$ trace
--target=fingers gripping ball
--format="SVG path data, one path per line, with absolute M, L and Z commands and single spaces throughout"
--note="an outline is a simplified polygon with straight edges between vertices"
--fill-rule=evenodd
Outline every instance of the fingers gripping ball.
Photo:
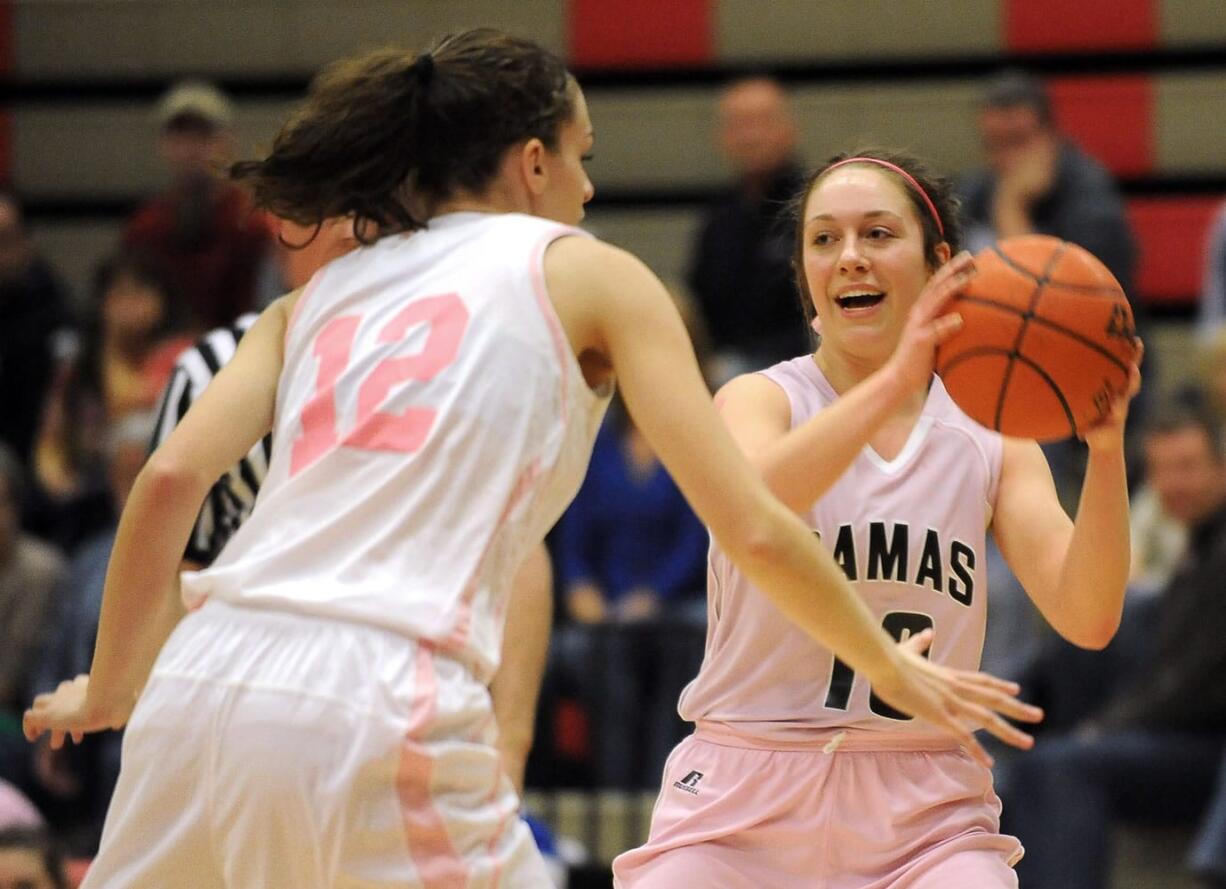
M 1113 396 L 1127 391 L 1130 363 L 1136 358 L 1135 327 L 1129 303 L 1117 280 L 1099 260 L 1082 248 L 1049 236 L 1027 235 L 1003 240 L 975 256 L 977 275 L 947 307 L 961 314 L 964 326 L 937 349 L 936 369 L 952 398 L 973 420 L 1007 435 L 1050 441 L 1081 434 L 1109 411 Z

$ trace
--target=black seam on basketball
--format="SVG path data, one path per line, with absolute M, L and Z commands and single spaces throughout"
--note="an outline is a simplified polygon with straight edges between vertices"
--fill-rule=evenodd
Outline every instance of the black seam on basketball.
M 1057 398 L 1065 414 L 1069 424 L 1070 434 L 1076 435 L 1076 421 L 1067 400 L 1054 380 L 1035 362 L 1020 353 L 1015 359 L 1031 368 L 1047 383 Z M 1000 431 L 999 419 L 995 431 Z
M 1036 284 L 1028 311 L 1024 314 L 1016 336 L 1011 356 L 1005 370 L 995 413 L 994 428 L 999 431 L 1005 402 L 1013 374 L 1014 363 L 1020 358 L 1020 349 L 1028 326 L 1041 298 L 1044 286 L 1066 249 L 1067 243 L 1062 241 L 1053 252 L 1042 275 L 1036 278 L 1033 274 L 1026 273 Z M 1000 250 L 999 245 L 992 245 L 995 252 L 1011 265 L 1016 265 Z
M 1095 351 L 1108 360 L 1123 372 L 1128 373 L 1128 366 L 1111 352 L 1092 340 L 1077 332 L 1069 329 L 1061 324 L 1047 319 L 1041 316 L 1034 316 L 1034 322 L 1064 335 Z
M 942 367 L 935 368 L 938 375 L 945 375 L 965 360 L 976 357 L 991 356 L 999 356 L 1010 357 L 1016 354 L 1010 350 L 998 347 L 983 346 L 962 351 Z
M 1068 283 L 1053 278 L 1045 282 L 1051 286 L 1069 290 L 1089 296 L 1109 296 L 1119 298 L 1127 298 L 1122 288 L 1091 285 L 1083 285 Z
M 1040 284 L 1042 283 L 1041 278 L 1028 269 L 1022 266 L 1006 254 L 1000 249 L 999 244 L 993 244 L 991 248 L 996 255 L 1009 267 L 1030 280 Z
M 944 376 L 961 363 L 972 358 L 990 356 L 1006 356 L 1013 360 L 1017 360 L 1030 367 L 1047 383 L 1057 398 L 1075 435 L 1076 428 L 1075 421 L 1070 406 L 1056 382 L 1037 364 L 1023 355 L 998 347 L 984 346 L 962 352 L 944 366 L 936 370 L 938 374 Z M 994 430 L 1000 432 L 1001 419 L 999 413 L 995 420 Z
M 1126 298 L 1126 294 L 1121 287 L 1117 287 L 1068 283 L 1050 277 L 1050 272 L 1039 276 L 1018 263 L 1000 249 L 998 245 L 993 244 L 992 250 L 1007 266 L 1030 280 L 1043 284 L 1049 284 L 1089 295 L 1097 295 L 1121 297 Z M 1061 251 L 1063 247 L 1066 242 L 1062 242 Z
M 1000 382 L 1000 395 L 997 400 L 997 408 L 993 428 L 1000 432 L 1000 418 L 1004 413 L 1004 401 L 1009 392 L 1009 385 L 1013 379 L 1013 365 L 1018 359 L 1021 348 L 1021 341 L 1026 337 L 1026 327 L 1030 325 L 1030 320 L 1038 307 L 1038 301 L 1043 295 L 1043 285 L 1064 252 L 1064 242 L 1060 242 L 1047 261 L 1047 269 L 1043 270 L 1042 275 L 1037 277 L 1026 271 L 1005 255 L 999 244 L 993 244 L 992 248 L 1000 258 L 1015 269 L 1026 273 L 1026 277 L 1035 282 L 1035 291 L 1030 298 L 1030 308 L 1021 318 L 1021 323 L 1018 327 L 1018 333 L 1013 342 L 1013 353 L 1009 357 L 1009 362 L 1004 369 L 1004 375 Z
M 1046 268 L 1039 279 L 1041 285 L 1044 286 L 1051 282 L 1051 276 L 1063 255 L 1067 251 L 1068 243 L 1061 241 L 1053 252 L 1049 260 Z M 1037 306 L 1038 295 L 1036 294 L 1035 303 L 1030 310 L 1033 311 Z
M 958 300 L 980 305 L 988 306 L 1023 319 L 1023 324 L 1029 320 L 1065 335 L 1094 350 L 1115 365 L 1122 371 L 1127 372 L 1129 367 L 1111 352 L 1105 349 L 1099 344 L 1076 331 L 1070 329 L 1058 322 L 1050 320 L 1040 315 L 1030 315 L 1014 306 L 984 297 L 961 295 Z

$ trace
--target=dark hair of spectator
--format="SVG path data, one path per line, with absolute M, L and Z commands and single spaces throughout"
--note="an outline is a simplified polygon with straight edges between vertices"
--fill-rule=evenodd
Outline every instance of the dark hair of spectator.
M 34 852 L 42 858 L 46 875 L 50 878 L 55 889 L 67 889 L 68 883 L 64 866 L 63 853 L 59 846 L 49 834 L 41 828 L 25 827 L 0 828 L 0 850 L 24 850 Z
M 952 180 L 935 172 L 921 159 L 900 151 L 876 148 L 865 148 L 835 155 L 808 176 L 804 185 L 793 201 L 792 210 L 796 232 L 793 260 L 793 267 L 802 310 L 807 323 L 813 321 L 815 310 L 804 272 L 804 209 L 809 197 L 833 165 L 848 158 L 861 157 L 884 161 L 905 170 L 923 189 L 936 210 L 944 230 L 943 235 L 922 196 L 900 176 L 884 167 L 870 165 L 874 169 L 895 180 L 906 194 L 921 224 L 925 259 L 933 271 L 941 264 L 936 248 L 943 242 L 948 244 L 951 255 L 960 251 L 962 238 L 959 217 L 960 202 L 954 193 Z
M 177 327 L 180 301 L 169 270 L 161 260 L 146 253 L 125 251 L 109 256 L 101 261 L 94 271 L 91 290 L 90 325 L 99 325 L 99 330 L 86 330 L 87 343 L 92 333 L 100 333 L 101 315 L 104 302 L 118 281 L 125 279 L 150 289 L 160 296 L 162 304 L 162 324 L 152 333 L 158 338 Z
M 1053 122 L 1053 114 L 1049 96 L 1041 80 L 1023 71 L 1016 69 L 1011 69 L 1000 73 L 988 81 L 981 98 L 981 107 L 987 109 L 1002 109 L 1026 107 L 1035 111 L 1041 124 L 1049 127 Z
M 17 455 L 6 443 L 0 441 L 0 476 L 5 482 L 9 496 L 18 512 L 23 508 L 26 491 L 26 474 L 22 464 Z
M 280 131 L 267 158 L 234 163 L 230 176 L 251 186 L 257 205 L 304 226 L 317 226 L 330 217 L 353 215 L 358 237 L 365 241 L 386 233 L 422 228 L 433 205 L 461 191 L 479 193 L 492 181 L 508 148 L 534 137 L 556 150 L 559 128 L 573 115 L 575 83 L 559 59 L 533 42 L 489 29 L 475 29 L 441 39 L 426 53 L 416 56 L 401 50 L 380 50 L 334 64 L 316 79 L 304 106 Z
M 1197 429 L 1205 434 L 1211 450 L 1211 455 L 1219 463 L 1226 462 L 1226 441 L 1220 421 L 1210 408 L 1203 397 L 1184 392 L 1179 394 L 1168 403 L 1154 411 L 1147 419 L 1144 425 L 1145 436 L 1169 434 L 1189 429 Z
M 155 341 L 176 327 L 178 303 L 169 274 L 159 261 L 143 253 L 122 252 L 104 259 L 96 269 L 93 278 L 91 306 L 84 325 L 80 354 L 73 377 L 69 395 L 71 399 L 74 394 L 71 390 L 82 390 L 92 396 L 101 397 L 103 390 L 102 368 L 103 332 L 103 304 L 112 288 L 121 280 L 127 279 L 150 289 L 161 296 L 162 310 L 162 322 L 151 333 L 151 341 Z

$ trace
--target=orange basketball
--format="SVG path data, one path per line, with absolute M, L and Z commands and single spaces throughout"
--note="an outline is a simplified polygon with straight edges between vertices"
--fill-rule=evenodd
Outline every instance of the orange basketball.
M 1119 282 L 1097 258 L 1082 248 L 1049 236 L 1027 235 L 1003 240 L 975 256 L 977 274 L 967 288 L 947 305 L 962 315 L 964 326 L 937 349 L 936 370 L 953 399 L 970 416 L 983 425 L 1007 435 L 1049 442 L 1082 433 L 1108 410 L 1113 395 L 1127 390 L 1129 367 L 1136 354 L 1133 314 Z

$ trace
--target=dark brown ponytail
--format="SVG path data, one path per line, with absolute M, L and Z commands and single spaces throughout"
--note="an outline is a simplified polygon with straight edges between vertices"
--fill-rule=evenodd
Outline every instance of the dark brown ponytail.
M 476 29 L 441 39 L 430 51 L 416 56 L 400 50 L 380 50 L 333 64 L 318 76 L 303 107 L 282 127 L 267 158 L 238 162 L 231 167 L 231 178 L 248 183 L 258 204 L 279 216 L 312 227 L 331 217 L 352 215 L 360 238 L 369 239 L 384 233 L 421 228 L 433 204 L 461 190 L 479 193 L 491 182 L 507 149 L 529 138 L 540 138 L 549 149 L 557 148 L 558 129 L 573 113 L 572 79 L 559 59 L 532 42 L 489 29 Z

